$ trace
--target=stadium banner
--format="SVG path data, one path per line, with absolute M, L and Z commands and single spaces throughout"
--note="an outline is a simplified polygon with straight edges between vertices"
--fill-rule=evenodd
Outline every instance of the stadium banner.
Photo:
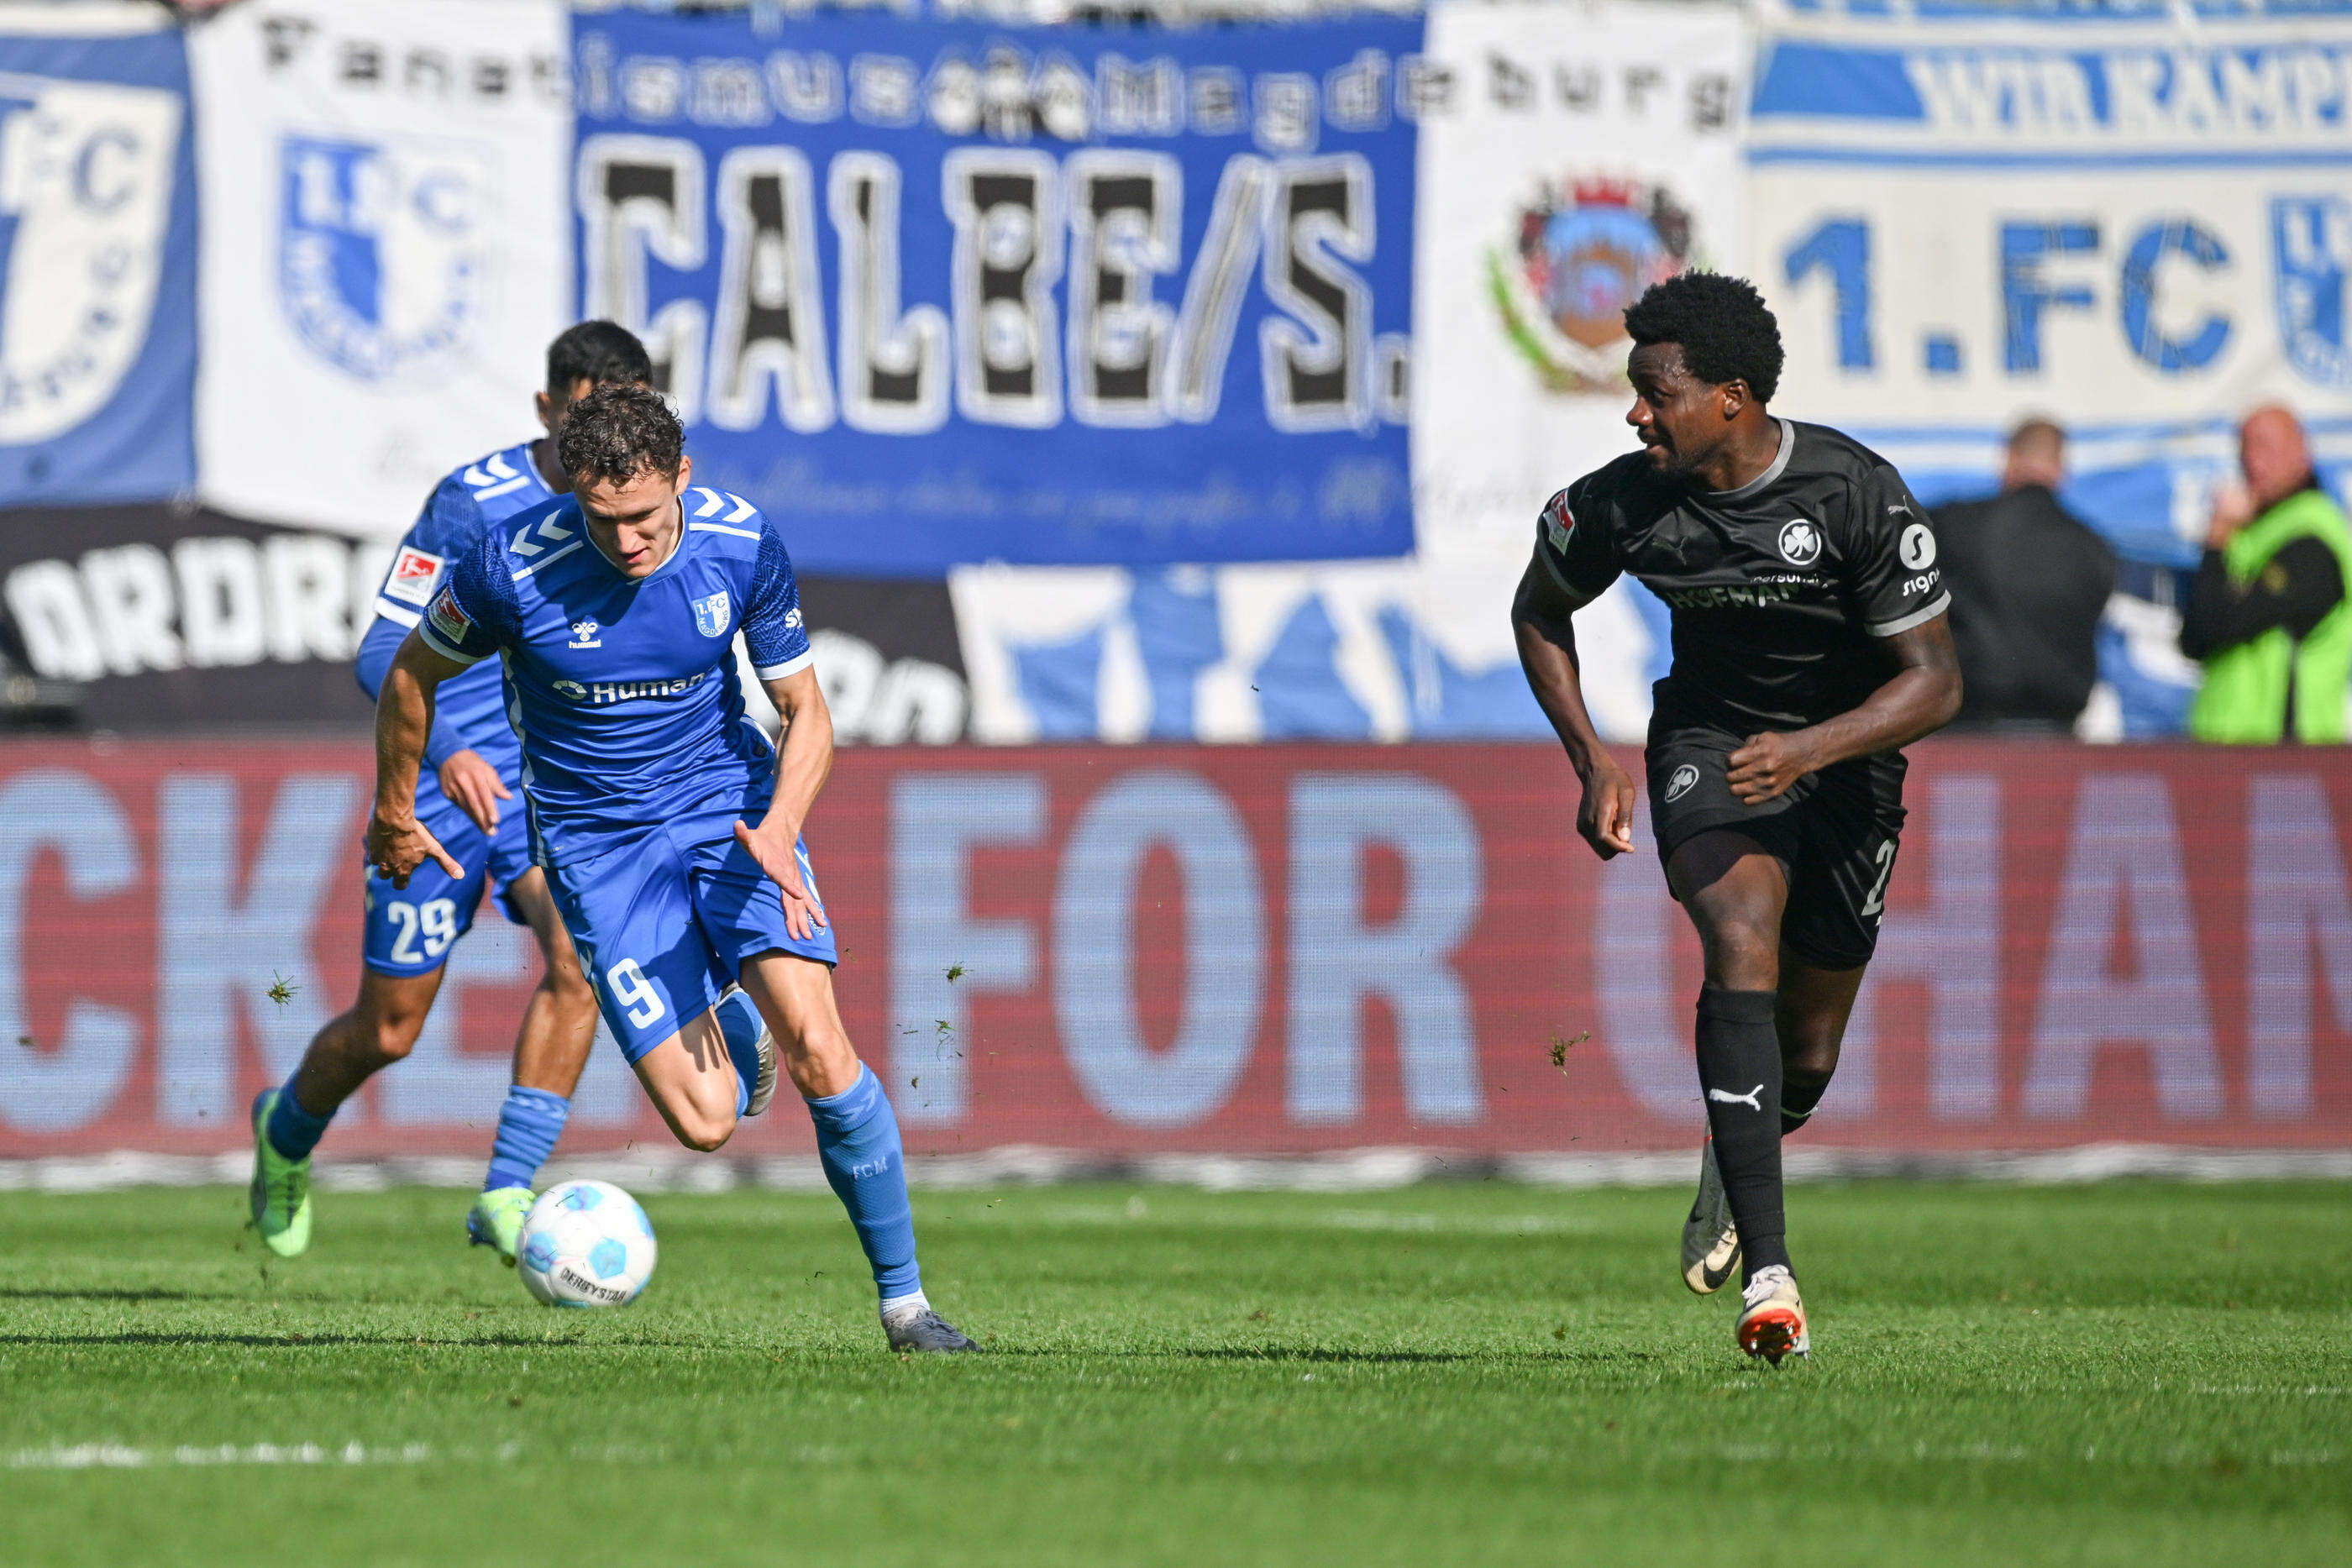
M 1536 511 L 1553 491 L 1627 450 L 1624 309 L 1648 285 L 1688 268 L 1745 270 L 1748 175 L 1740 142 L 1753 27 L 1736 5 L 1612 1 L 1570 6 L 1441 3 L 1430 6 L 1424 71 L 1435 84 L 1421 124 L 1412 463 L 1423 558 L 1528 557 Z
M 937 578 L 956 563 L 1137 564 L 1394 557 L 1413 548 L 1406 431 L 1420 19 L 1386 19 L 1185 32 L 1006 28 L 880 17 L 812 16 L 764 31 L 751 16 L 661 16 L 627 10 L 576 18 L 579 308 L 641 330 L 688 420 L 698 476 L 761 504 L 809 571 Z
M 2006 429 L 2029 413 L 2057 418 L 2073 434 L 2068 501 L 2137 559 L 2193 565 L 2217 484 L 2235 476 L 2232 423 L 2260 401 L 2281 401 L 2311 424 L 2322 469 L 2342 483 L 2352 445 L 2352 122 L 2344 84 L 2352 62 L 2352 17 L 2314 14 L 2271 19 L 2153 6 L 2138 17 L 1894 18 L 1784 14 L 1769 26 L 1755 75 L 1748 132 L 1752 266 L 1780 316 L 1790 359 L 1778 405 L 1843 428 L 1888 455 L 1929 504 L 1990 487 Z
M 79 5 L 0 5 L 0 507 L 162 499 L 188 493 L 195 483 L 192 413 L 196 352 L 194 140 L 189 121 L 189 64 L 181 34 L 157 6 L 103 3 Z
M 1549 737 L 1520 668 L 1507 611 L 1525 559 L 1422 560 L 1146 569 L 986 566 L 959 569 L 950 575 L 971 683 L 972 738 L 993 744 L 1068 741 L 1465 740 Z M 1637 739 L 1648 716 L 1644 629 L 1622 615 L 1630 600 L 1612 593 L 1579 618 L 1588 698 L 1606 736 Z
M 205 347 L 197 379 L 199 470 L 205 499 L 238 515 L 394 539 L 448 468 L 530 415 L 549 340 L 572 319 L 564 173 L 571 130 L 566 12 L 560 0 L 275 0 L 233 7 L 190 32 L 205 209 L 201 250 Z
M 1574 838 L 1572 776 L 1552 747 L 865 749 L 844 754 L 809 831 L 843 956 L 837 979 L 854 1040 L 887 1077 L 912 1148 L 937 1155 L 1027 1145 L 1108 1153 L 1288 1152 L 1412 1145 L 1475 1155 L 1693 1151 L 1704 1125 L 1688 1043 L 1699 956 L 1649 851 L 1602 865 Z M 2352 761 L 2321 750 L 2104 749 L 1948 740 L 1916 747 L 1906 833 L 1879 949 L 1827 1102 L 1798 1146 L 1930 1155 L 2141 1144 L 2227 1150 L 2352 1147 Z M 0 1157 L 136 1150 L 236 1155 L 251 1094 L 281 1078 L 355 985 L 367 757 L 362 745 L 22 741 L 0 750 Z M 481 1153 L 505 1083 L 512 1031 L 537 964 L 527 936 L 488 912 L 464 944 L 416 1056 L 378 1078 L 329 1136 L 327 1156 Z M 668 1145 L 610 1043 L 601 1045 L 565 1141 L 572 1153 Z M 805 1150 L 808 1119 L 783 1113 L 745 1125 L 729 1157 Z
M 13 510 L 0 528 L 0 674 L 29 676 L 39 689 L 26 700 L 0 681 L 0 716 L 110 731 L 371 724 L 373 708 L 354 680 L 352 661 L 376 612 L 377 591 L 395 549 L 392 542 L 258 524 L 205 509 L 150 505 Z M 964 738 L 971 706 L 949 587 L 939 582 L 801 578 L 802 601 L 840 743 L 941 745 Z M 762 692 L 747 674 L 746 699 L 773 725 Z

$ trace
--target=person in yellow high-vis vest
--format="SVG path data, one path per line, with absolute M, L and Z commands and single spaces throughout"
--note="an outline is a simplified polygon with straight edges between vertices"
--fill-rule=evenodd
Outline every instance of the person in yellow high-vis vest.
M 2240 427 L 2244 487 L 2228 486 L 2217 499 L 2206 548 L 2183 618 L 2180 646 L 2203 666 L 2203 682 L 2189 716 L 2190 733 L 2198 739 L 2223 743 L 2344 743 L 2347 737 L 2347 701 L 2352 701 L 2352 606 L 2345 589 L 2352 578 L 2352 524 L 2316 478 L 2304 430 L 2292 413 L 2273 405 L 2257 409 Z

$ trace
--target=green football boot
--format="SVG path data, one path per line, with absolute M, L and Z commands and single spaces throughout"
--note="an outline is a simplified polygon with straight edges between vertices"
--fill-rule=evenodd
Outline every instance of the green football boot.
M 278 1153 L 268 1142 L 265 1127 L 281 1091 L 273 1088 L 256 1097 L 252 1110 L 256 1163 L 248 1191 L 253 1226 L 270 1250 L 283 1259 L 301 1255 L 310 1245 L 312 1219 L 310 1194 L 310 1158 L 290 1159 Z
M 484 1191 L 477 1196 L 467 1218 L 467 1229 L 472 1245 L 494 1247 L 504 1264 L 514 1266 L 522 1225 L 535 1201 L 535 1194 L 528 1187 L 517 1186 Z

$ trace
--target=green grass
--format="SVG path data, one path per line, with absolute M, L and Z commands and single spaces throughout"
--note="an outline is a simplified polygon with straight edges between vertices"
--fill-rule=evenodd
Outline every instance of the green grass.
M 883 1354 L 856 1248 L 831 1198 L 755 1193 L 651 1199 L 664 1260 L 649 1295 L 626 1312 L 559 1314 L 531 1304 L 508 1272 L 458 1244 L 461 1193 L 323 1194 L 312 1256 L 266 1269 L 228 1189 L 0 1198 L 0 1563 L 1793 1563 L 2344 1564 L 2352 1552 L 2352 1193 L 2339 1184 L 2022 1188 L 1890 1183 L 1799 1187 L 1791 1204 L 1818 1354 L 1775 1371 L 1737 1355 L 1727 1301 L 1687 1298 L 1673 1273 L 1680 1195 L 1451 1185 L 1358 1196 L 1225 1196 L 1115 1186 L 918 1195 L 933 1298 L 993 1354 L 908 1361 Z M 58 1468 L 76 1448 L 106 1442 L 145 1454 L 143 1468 Z M 256 1445 L 309 1444 L 367 1463 L 254 1463 Z M 173 1450 L 227 1447 L 241 1462 L 190 1464 Z

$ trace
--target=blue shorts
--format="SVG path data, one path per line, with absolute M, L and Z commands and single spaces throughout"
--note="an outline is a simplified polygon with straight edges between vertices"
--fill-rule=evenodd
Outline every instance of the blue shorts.
M 779 949 L 830 965 L 837 961 L 834 935 L 827 926 L 803 943 L 788 930 L 780 892 L 732 834 L 744 811 L 733 808 L 683 815 L 549 871 L 550 884 L 612 1033 L 633 1063 L 717 1002 L 746 957 Z M 802 875 L 812 897 L 819 897 L 804 841 L 797 846 Z
M 370 969 L 387 975 L 410 976 L 431 972 L 445 963 L 455 942 L 470 929 L 487 887 L 513 924 L 528 924 L 506 896 L 512 883 L 531 869 L 527 816 L 520 799 L 503 804 L 496 837 L 488 837 L 453 801 L 419 798 L 419 821 L 467 872 L 463 879 L 452 879 L 435 861 L 427 860 L 411 874 L 406 889 L 399 889 L 371 866 L 366 873 L 362 963 Z

